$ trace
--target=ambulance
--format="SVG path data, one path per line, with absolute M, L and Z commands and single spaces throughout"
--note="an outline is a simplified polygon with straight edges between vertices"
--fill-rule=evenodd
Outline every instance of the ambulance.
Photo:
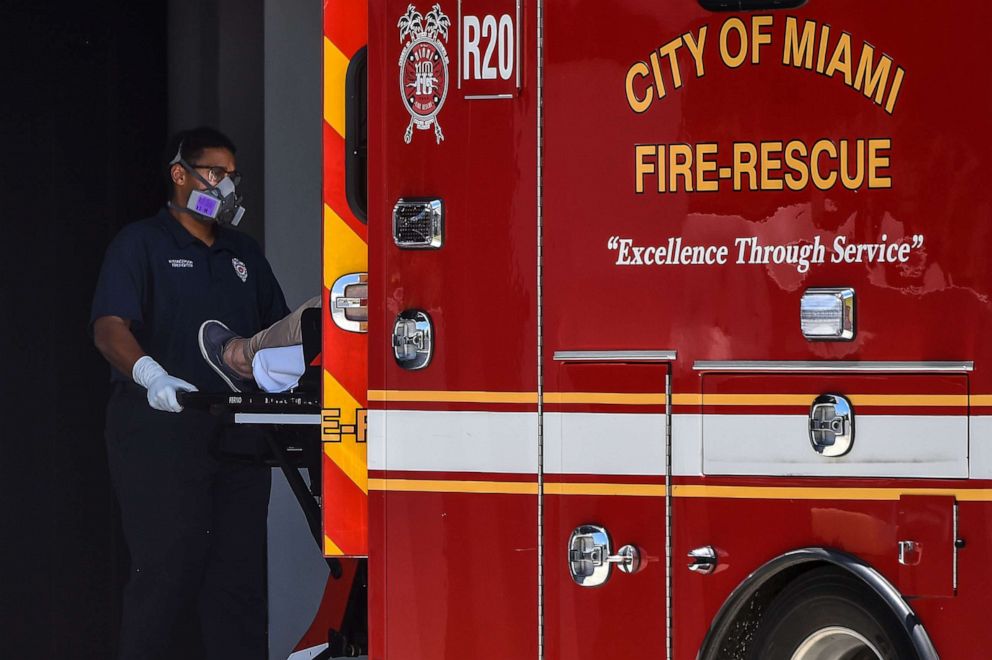
M 375 660 L 979 660 L 992 656 L 992 340 L 992 221 L 988 3 L 873 0 L 367 0 L 324 0 L 324 290 L 321 415 L 323 552 L 348 566 L 368 563 L 367 654 Z

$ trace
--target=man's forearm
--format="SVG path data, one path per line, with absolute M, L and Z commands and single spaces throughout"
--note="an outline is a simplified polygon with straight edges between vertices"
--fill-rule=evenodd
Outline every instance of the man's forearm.
M 116 316 L 105 316 L 97 319 L 94 323 L 94 344 L 111 365 L 127 376 L 131 376 L 134 363 L 145 354 L 130 330 L 129 321 Z

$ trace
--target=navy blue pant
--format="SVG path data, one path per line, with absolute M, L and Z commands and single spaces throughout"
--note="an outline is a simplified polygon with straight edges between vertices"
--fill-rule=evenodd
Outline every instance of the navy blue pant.
M 148 406 L 143 388 L 117 384 L 108 405 L 106 435 L 110 472 L 121 509 L 123 530 L 132 561 L 124 596 L 119 655 L 121 660 L 168 659 L 177 621 L 183 613 L 197 612 L 207 659 L 264 660 L 267 656 L 266 553 L 266 522 L 271 473 L 268 467 L 222 462 L 211 457 L 210 444 L 219 420 L 204 412 L 187 409 L 179 414 L 156 411 Z

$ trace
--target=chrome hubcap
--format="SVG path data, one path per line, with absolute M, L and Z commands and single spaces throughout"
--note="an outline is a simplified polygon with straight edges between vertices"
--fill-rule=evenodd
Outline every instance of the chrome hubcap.
M 862 635 L 848 628 L 833 626 L 815 632 L 805 639 L 794 653 L 791 660 L 883 660 L 881 654 L 875 646 Z

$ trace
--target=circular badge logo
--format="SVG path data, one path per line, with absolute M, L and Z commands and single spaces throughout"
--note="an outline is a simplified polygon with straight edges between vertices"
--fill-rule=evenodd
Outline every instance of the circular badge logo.
M 406 49 L 401 77 L 401 81 L 404 103 L 412 116 L 427 119 L 433 118 L 440 110 L 445 100 L 448 89 L 448 80 L 447 57 L 442 45 L 435 41 L 427 38 L 421 38 L 410 43 Z
M 421 15 L 411 3 L 397 25 L 400 32 L 400 40 L 408 39 L 399 59 L 399 87 L 404 106 L 412 118 L 404 135 L 404 141 L 410 144 L 415 129 L 428 130 L 433 127 L 438 145 L 444 138 L 437 117 L 445 101 L 448 92 L 449 82 L 448 58 L 446 50 L 441 40 L 447 40 L 451 21 L 442 11 L 438 3 L 425 15 Z

